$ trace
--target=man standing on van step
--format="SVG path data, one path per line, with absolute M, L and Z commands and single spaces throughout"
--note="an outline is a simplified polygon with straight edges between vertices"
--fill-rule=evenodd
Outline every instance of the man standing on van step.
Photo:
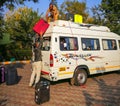
M 32 65 L 32 72 L 30 80 L 29 87 L 33 87 L 31 86 L 35 87 L 35 85 L 39 82 L 41 74 L 42 66 L 42 53 L 41 55 L 42 44 L 43 40 L 42 42 L 42 36 L 40 36 L 38 35 L 35 41 L 34 49 L 33 53 L 34 51 L 34 59 Z
M 46 20 L 48 23 L 52 20 L 53 21 L 57 20 L 58 18 L 59 13 L 57 8 L 52 1 L 49 5 L 49 7 L 46 13 Z

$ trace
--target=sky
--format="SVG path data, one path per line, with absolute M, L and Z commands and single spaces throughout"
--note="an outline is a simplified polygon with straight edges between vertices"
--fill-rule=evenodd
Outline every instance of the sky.
M 32 8 L 34 11 L 38 11 L 39 15 L 42 13 L 44 13 L 45 14 L 49 6 L 49 4 L 51 0 L 37 0 L 40 1 L 36 3 L 30 2 L 25 2 L 25 5 L 19 5 L 15 6 L 18 8 L 20 7 L 27 6 L 28 8 Z M 87 6 L 89 14 L 92 16 L 92 11 L 90 9 L 93 7 L 98 5 L 99 3 L 100 5 L 102 0 L 78 0 L 79 2 L 86 1 Z M 60 5 L 66 0 L 57 0 L 58 7 L 60 7 Z M 9 9 L 5 8 L 5 12 L 4 12 L 5 14 L 8 10 Z
M 33 8 L 33 10 L 37 11 L 37 9 L 40 15 L 43 11 L 44 15 L 46 13 L 47 9 L 49 6 L 49 4 L 51 0 L 39 0 L 39 2 L 37 3 L 29 2 L 25 3 L 25 7 L 26 6 L 30 8 Z M 92 14 L 90 10 L 90 8 L 94 7 L 96 4 L 96 6 L 101 3 L 101 0 L 86 0 L 87 7 L 89 10 L 91 16 Z M 66 0 L 57 0 L 58 7 Z M 81 2 L 85 0 L 77 0 Z

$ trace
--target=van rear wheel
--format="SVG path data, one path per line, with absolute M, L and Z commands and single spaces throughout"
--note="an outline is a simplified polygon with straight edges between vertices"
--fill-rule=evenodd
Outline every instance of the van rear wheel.
M 75 77 L 74 75 L 75 80 L 74 81 L 76 82 L 74 82 L 76 86 L 80 86 L 85 84 L 87 80 L 87 74 L 85 70 L 83 69 L 77 69 L 75 73 Z

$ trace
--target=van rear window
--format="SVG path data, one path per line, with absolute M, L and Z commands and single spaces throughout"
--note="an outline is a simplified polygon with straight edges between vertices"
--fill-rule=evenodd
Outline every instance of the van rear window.
M 42 50 L 47 51 L 51 50 L 50 49 L 50 47 L 51 37 L 43 37 L 43 43 Z
M 78 50 L 78 42 L 76 37 L 60 37 L 60 50 L 64 51 L 73 50 Z

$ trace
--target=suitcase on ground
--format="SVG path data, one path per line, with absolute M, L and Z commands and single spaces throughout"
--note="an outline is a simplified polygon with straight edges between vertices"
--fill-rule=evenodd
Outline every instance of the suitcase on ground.
M 41 104 L 50 100 L 50 82 L 48 81 L 40 81 L 36 84 L 35 89 L 35 103 L 37 104 Z
M 14 68 L 14 66 L 11 66 L 7 68 L 5 73 L 6 75 L 5 74 L 6 78 L 6 85 L 13 85 L 18 83 L 18 77 L 17 70 L 18 69 Z
M 5 81 L 5 67 L 4 66 L 0 66 L 0 83 L 4 83 Z
M 41 19 L 34 25 L 33 29 L 35 32 L 41 35 L 43 35 L 46 31 L 48 29 L 49 25 L 47 22 L 42 19 Z

